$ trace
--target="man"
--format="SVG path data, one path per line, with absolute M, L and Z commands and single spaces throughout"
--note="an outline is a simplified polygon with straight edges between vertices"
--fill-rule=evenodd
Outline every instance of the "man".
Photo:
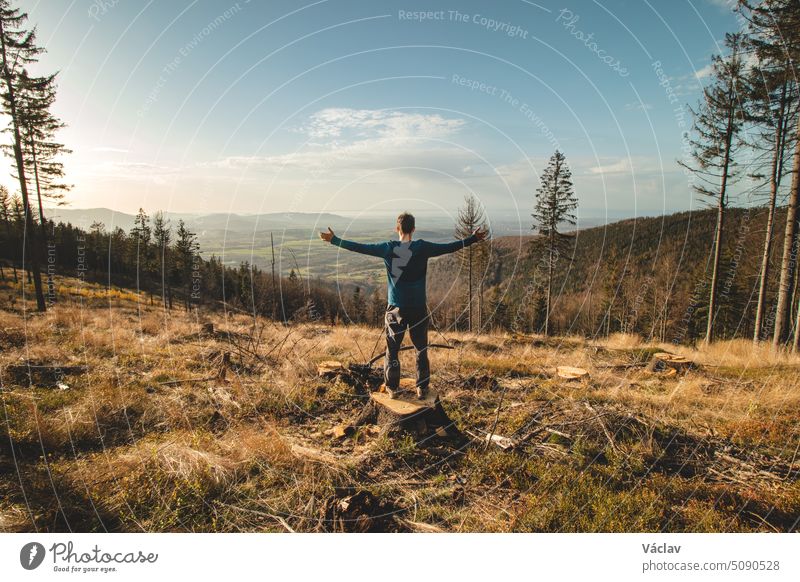
M 425 399 L 430 379 L 429 361 L 427 352 L 428 342 L 428 316 L 426 300 L 426 279 L 428 259 L 457 251 L 486 238 L 488 232 L 479 229 L 466 239 L 444 244 L 434 243 L 422 240 L 411 241 L 415 228 L 415 217 L 408 212 L 398 216 L 396 230 L 400 240 L 373 244 L 365 244 L 339 239 L 328 226 L 328 232 L 320 232 L 321 239 L 346 250 L 383 258 L 386 268 L 388 284 L 388 307 L 385 315 L 387 348 L 384 367 L 385 387 L 390 398 L 396 398 L 400 379 L 399 351 L 404 335 L 407 329 L 416 352 L 416 394 L 419 399 Z

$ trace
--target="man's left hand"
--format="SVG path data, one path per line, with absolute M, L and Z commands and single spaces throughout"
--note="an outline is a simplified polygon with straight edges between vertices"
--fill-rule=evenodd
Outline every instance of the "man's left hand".
M 322 240 L 330 243 L 333 237 L 335 236 L 334 233 L 330 227 L 328 227 L 328 232 L 323 231 L 319 233 Z

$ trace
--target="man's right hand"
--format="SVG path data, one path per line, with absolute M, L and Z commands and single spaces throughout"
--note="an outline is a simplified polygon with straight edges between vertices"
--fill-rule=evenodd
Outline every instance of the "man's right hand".
M 335 236 L 334 233 L 330 227 L 328 227 L 328 232 L 324 232 L 324 231 L 319 233 L 322 240 L 330 243 L 331 242 L 333 237 Z
M 474 231 L 473 235 L 477 238 L 477 242 L 481 242 L 487 238 L 489 233 L 488 230 L 489 229 L 483 230 L 479 228 L 478 229 Z

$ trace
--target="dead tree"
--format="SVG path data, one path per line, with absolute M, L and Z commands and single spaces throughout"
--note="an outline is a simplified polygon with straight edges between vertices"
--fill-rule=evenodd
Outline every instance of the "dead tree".
M 713 80 L 710 86 L 705 88 L 702 102 L 698 110 L 692 110 L 694 117 L 694 136 L 689 141 L 692 148 L 692 161 L 678 162 L 701 180 L 693 186 L 697 192 L 715 201 L 717 208 L 717 219 L 714 239 L 711 282 L 709 296 L 707 325 L 705 343 L 712 341 L 714 336 L 714 321 L 716 316 L 725 213 L 728 202 L 728 190 L 734 177 L 734 158 L 740 144 L 738 139 L 744 119 L 743 101 L 746 97 L 745 67 L 740 50 L 743 35 L 739 33 L 726 35 L 725 44 L 729 51 L 728 56 L 713 56 Z

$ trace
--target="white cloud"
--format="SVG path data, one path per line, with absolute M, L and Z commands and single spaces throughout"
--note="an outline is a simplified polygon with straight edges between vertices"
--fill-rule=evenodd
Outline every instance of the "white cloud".
M 598 162 L 585 159 L 578 160 L 574 166 L 576 174 L 583 174 L 589 176 L 625 175 L 636 178 L 637 182 L 645 178 L 665 174 L 678 169 L 672 160 L 660 160 L 656 157 L 650 156 L 632 156 L 630 157 L 608 158 L 602 159 Z
M 621 158 L 615 162 L 608 164 L 594 166 L 589 168 L 589 172 L 592 174 L 610 174 L 631 173 L 631 164 L 629 158 Z
M 361 110 L 341 108 L 331 108 L 314 113 L 300 130 L 312 140 L 297 152 L 284 154 L 243 156 L 229 156 L 212 164 L 218 168 L 238 170 L 246 169 L 267 171 L 294 170 L 313 172 L 318 176 L 334 176 L 343 172 L 360 172 L 402 167 L 419 167 L 461 176 L 475 170 L 475 157 L 449 140 L 464 126 L 464 120 L 439 115 L 387 110 Z
M 338 108 L 328 108 L 313 114 L 309 122 L 303 129 L 310 137 L 318 139 L 348 137 L 362 138 L 379 137 L 398 139 L 409 137 L 418 137 L 440 138 L 448 136 L 464 126 L 464 121 L 460 119 L 448 119 L 436 114 L 423 114 L 403 111 Z
M 694 76 L 698 79 L 703 79 L 708 77 L 712 74 L 713 70 L 713 64 L 708 64 L 700 69 L 695 71 Z

